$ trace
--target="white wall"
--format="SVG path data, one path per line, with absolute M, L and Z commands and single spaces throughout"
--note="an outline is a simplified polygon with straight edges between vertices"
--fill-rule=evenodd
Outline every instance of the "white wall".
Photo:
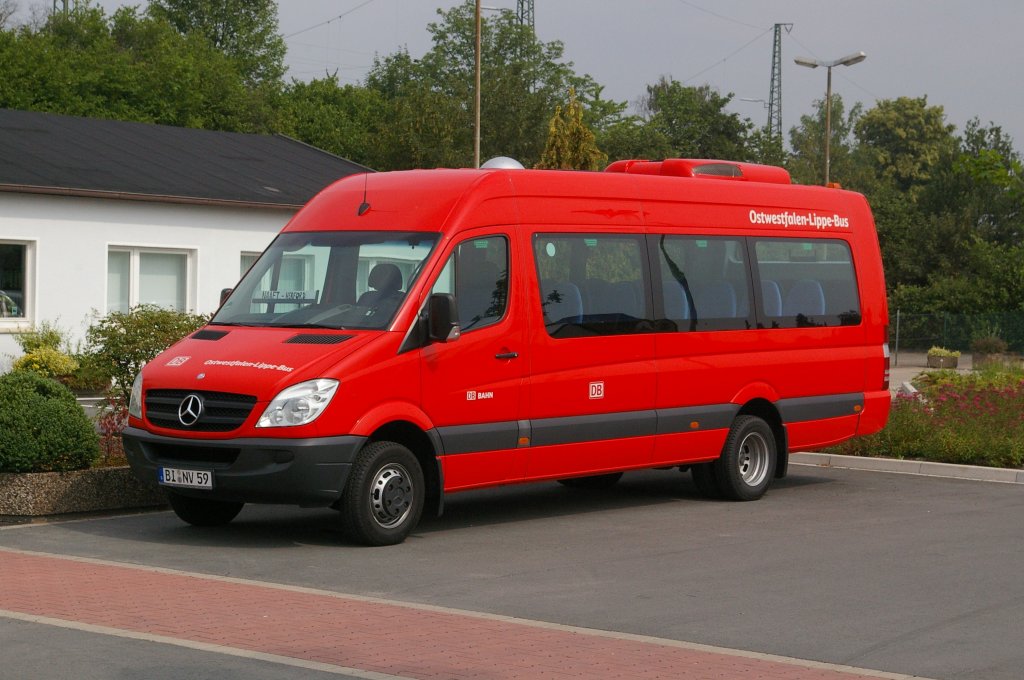
M 27 312 L 31 322 L 49 321 L 71 331 L 74 340 L 82 340 L 94 312 L 105 315 L 107 302 L 107 253 L 110 246 L 130 246 L 185 249 L 195 251 L 192 292 L 189 296 L 190 311 L 210 313 L 218 306 L 220 289 L 233 286 L 238 280 L 241 252 L 261 252 L 294 214 L 292 210 L 221 207 L 0 192 L 0 238 L 34 243 L 34 262 L 29 262 L 30 293 Z M 21 354 L 12 336 L 14 323 L 0 320 L 0 372 L 9 367 L 10 355 Z

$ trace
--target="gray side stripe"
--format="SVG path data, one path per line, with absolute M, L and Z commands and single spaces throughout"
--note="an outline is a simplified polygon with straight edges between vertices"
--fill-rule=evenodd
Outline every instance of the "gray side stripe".
M 854 410 L 858 406 L 863 407 L 864 401 L 864 393 L 851 393 L 847 394 L 803 398 L 783 399 L 778 401 L 777 406 L 784 422 L 799 422 L 824 419 L 857 414 L 861 409 Z
M 694 430 L 705 430 L 729 428 L 740 406 L 735 404 L 714 405 L 667 409 L 661 409 L 657 411 L 658 419 L 657 434 L 668 434 L 686 432 Z M 693 422 L 699 423 L 697 428 L 690 427 Z
M 513 449 L 519 447 L 519 438 L 524 436 L 531 446 L 546 446 L 665 434 L 729 428 L 740 408 L 738 404 L 716 404 L 702 406 L 551 418 L 535 420 L 508 421 L 436 428 L 436 435 L 443 446 L 436 449 L 446 455 Z M 810 421 L 857 414 L 864 403 L 864 393 L 845 394 L 780 400 L 777 405 L 784 423 Z M 438 441 L 432 436 L 436 447 Z
M 657 416 L 654 410 L 554 418 L 531 421 L 533 438 L 531 446 L 553 445 L 651 435 L 655 434 L 657 427 Z
M 486 423 L 460 426 L 438 427 L 437 432 L 443 444 L 443 450 L 445 454 L 455 454 L 516 448 L 518 443 L 519 429 L 519 421 L 508 421 L 506 422 Z

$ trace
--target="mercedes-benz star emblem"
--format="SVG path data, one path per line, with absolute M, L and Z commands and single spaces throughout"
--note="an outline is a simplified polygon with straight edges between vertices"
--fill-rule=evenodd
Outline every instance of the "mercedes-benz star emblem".
M 178 418 L 180 423 L 186 427 L 190 427 L 196 424 L 200 417 L 203 411 L 203 403 L 202 398 L 198 395 L 193 393 L 188 395 L 181 401 L 178 411 Z

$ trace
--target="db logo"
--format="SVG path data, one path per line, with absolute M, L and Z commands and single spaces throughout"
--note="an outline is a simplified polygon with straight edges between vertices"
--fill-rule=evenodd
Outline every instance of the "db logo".
M 602 399 L 604 396 L 604 384 L 603 380 L 598 382 L 591 382 L 589 385 L 589 399 Z

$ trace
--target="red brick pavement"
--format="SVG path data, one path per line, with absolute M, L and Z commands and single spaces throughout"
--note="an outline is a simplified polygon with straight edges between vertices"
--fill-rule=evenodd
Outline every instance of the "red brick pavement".
M 0 549 L 0 615 L 68 625 L 80 624 L 90 630 L 150 639 L 234 654 L 308 662 L 312 667 L 383 674 L 400 678 L 455 680 L 464 679 L 609 678 L 695 680 L 754 678 L 769 680 L 851 680 L 855 678 L 903 678 L 908 677 L 664 640 L 338 594 L 272 584 L 60 556 Z

